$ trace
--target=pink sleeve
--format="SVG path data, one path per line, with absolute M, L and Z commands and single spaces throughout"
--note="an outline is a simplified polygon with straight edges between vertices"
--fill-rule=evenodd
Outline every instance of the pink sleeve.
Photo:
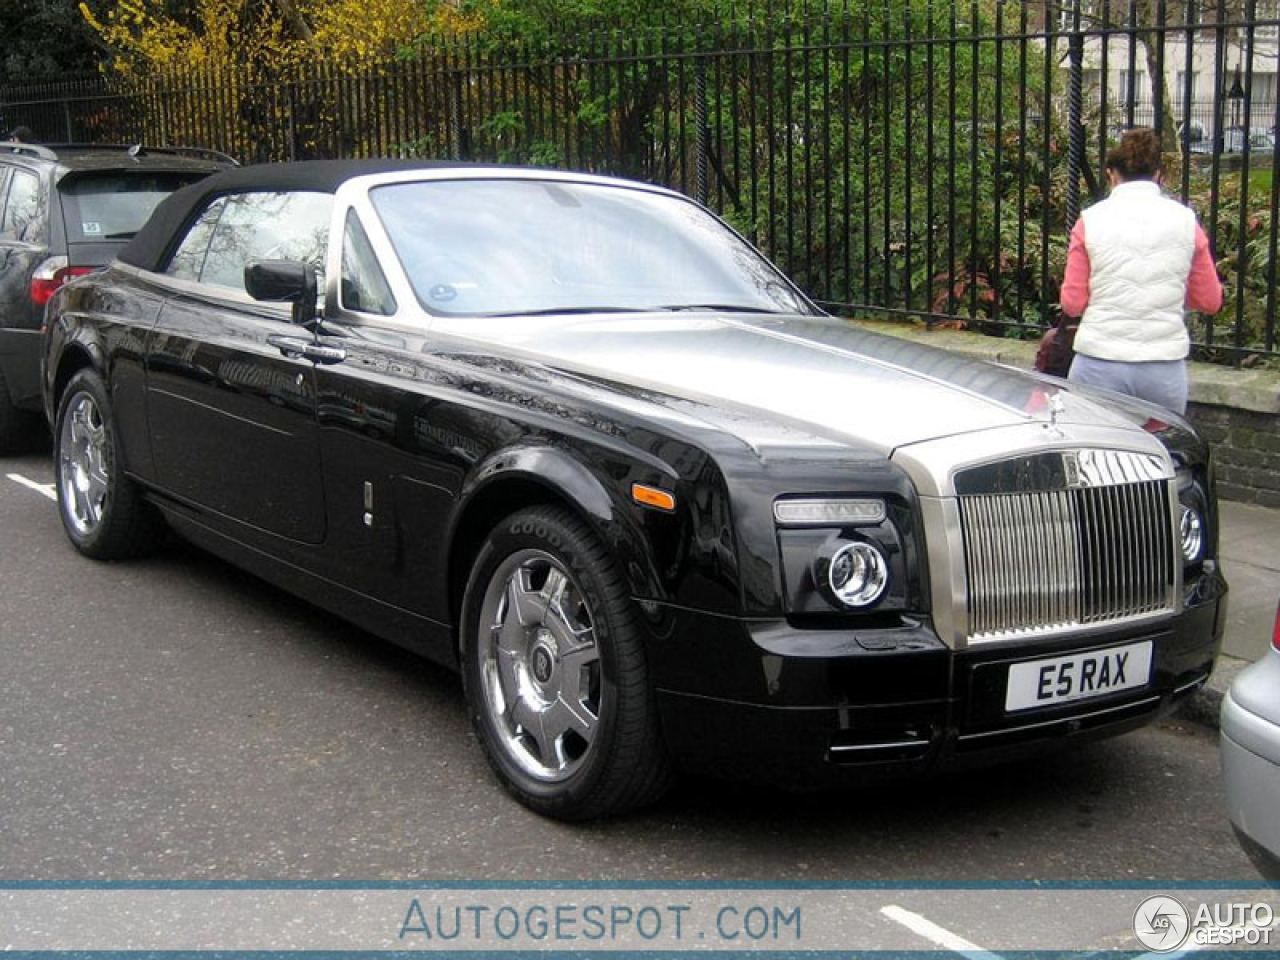
M 1082 315 L 1089 302 L 1089 284 L 1090 264 L 1085 244 L 1084 223 L 1083 218 L 1078 218 L 1072 230 L 1070 236 L 1065 272 L 1060 294 L 1060 303 L 1063 311 L 1067 316 L 1077 317 Z
M 1218 276 L 1206 233 L 1198 223 L 1196 229 L 1194 254 L 1187 284 L 1186 306 L 1194 310 L 1211 314 L 1221 309 L 1223 298 L 1223 288 Z

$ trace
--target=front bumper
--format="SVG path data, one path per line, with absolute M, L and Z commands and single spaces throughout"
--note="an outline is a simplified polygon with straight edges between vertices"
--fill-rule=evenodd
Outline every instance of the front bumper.
M 1114 735 L 1151 722 L 1206 682 L 1219 648 L 1225 616 L 1225 584 L 1217 577 L 1214 590 L 1202 591 L 1198 604 L 1155 626 L 1100 629 L 1087 635 L 954 651 L 941 642 L 926 623 L 909 623 L 876 630 L 803 630 L 780 623 L 736 622 L 681 610 L 653 644 L 651 656 L 661 717 L 670 752 L 682 768 L 694 773 L 805 788 L 861 782 L 1015 759 L 1070 741 Z M 1146 641 L 1153 643 L 1151 681 L 1142 687 L 1043 708 L 1005 712 L 1005 686 L 1010 664 Z

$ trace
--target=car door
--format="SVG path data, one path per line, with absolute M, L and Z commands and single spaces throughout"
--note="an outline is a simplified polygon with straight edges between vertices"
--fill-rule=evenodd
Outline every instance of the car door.
M 36 406 L 39 390 L 38 366 L 29 361 L 35 356 L 35 346 L 42 310 L 31 299 L 31 274 L 48 254 L 47 195 L 38 176 L 30 170 L 14 167 L 0 186 L 3 210 L 0 214 L 0 326 L 5 330 L 0 336 L 0 369 L 4 370 L 9 392 L 17 404 Z
M 295 542 L 319 544 L 326 533 L 316 406 L 316 382 L 314 365 L 287 348 L 285 339 L 310 336 L 290 322 L 287 306 L 254 302 L 244 290 L 243 267 L 252 259 L 294 259 L 322 265 L 327 246 L 331 195 L 300 191 L 243 193 L 218 197 L 207 206 L 180 242 L 166 270 L 175 291 L 162 308 L 147 347 L 147 408 L 157 483 L 168 493 L 214 514 Z
M 444 619 L 432 591 L 424 591 L 421 584 L 442 583 L 446 574 L 434 561 L 439 549 L 436 534 L 442 531 L 464 473 L 423 453 L 418 436 L 425 410 L 433 409 L 434 378 L 426 356 L 408 346 L 410 340 L 383 322 L 397 313 L 397 301 L 357 213 L 349 209 L 342 221 L 342 248 L 330 262 L 338 265 L 337 284 L 331 284 L 323 331 L 343 347 L 344 362 L 317 369 L 328 527 L 323 572 L 355 590 L 399 607 Z

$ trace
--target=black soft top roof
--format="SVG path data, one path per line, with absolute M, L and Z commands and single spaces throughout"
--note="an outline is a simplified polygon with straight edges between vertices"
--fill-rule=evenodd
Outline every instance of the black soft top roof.
M 162 266 L 176 239 L 212 198 L 223 194 L 250 192 L 307 191 L 333 193 L 346 181 L 355 177 L 374 173 L 472 166 L 467 164 L 399 159 L 346 159 L 253 165 L 223 170 L 173 193 L 160 203 L 142 228 L 118 254 L 118 260 L 146 270 L 156 271 Z

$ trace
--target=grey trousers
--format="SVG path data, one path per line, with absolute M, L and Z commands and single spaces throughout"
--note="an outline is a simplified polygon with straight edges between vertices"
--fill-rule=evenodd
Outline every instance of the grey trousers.
M 1106 360 L 1076 353 L 1068 375 L 1069 380 L 1083 384 L 1105 388 L 1152 402 L 1181 414 L 1185 414 L 1188 394 L 1188 378 L 1185 360 L 1141 362 L 1126 362 Z

